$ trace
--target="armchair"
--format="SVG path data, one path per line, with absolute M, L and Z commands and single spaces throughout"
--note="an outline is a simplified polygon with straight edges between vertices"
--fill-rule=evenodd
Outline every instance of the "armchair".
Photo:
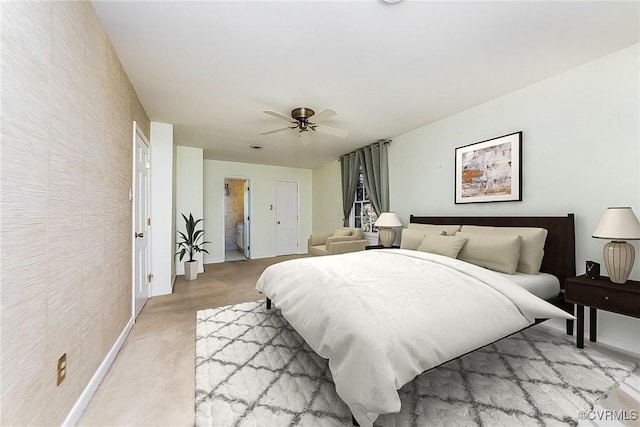
M 308 253 L 311 255 L 328 255 L 339 254 L 364 250 L 368 242 L 363 237 L 362 228 L 352 228 L 342 227 L 331 233 L 319 233 L 311 235 L 308 240 Z

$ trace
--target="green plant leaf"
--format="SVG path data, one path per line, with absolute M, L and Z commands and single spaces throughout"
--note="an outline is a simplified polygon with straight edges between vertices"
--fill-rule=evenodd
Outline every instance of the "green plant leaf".
M 180 252 L 176 255 L 180 254 L 180 261 L 187 253 L 189 256 L 189 261 L 194 261 L 193 256 L 196 253 L 204 251 L 205 250 L 199 246 L 210 243 L 205 241 L 199 243 L 204 237 L 204 229 L 196 230 L 197 224 L 204 221 L 203 219 L 195 220 L 191 212 L 188 217 L 182 212 L 181 214 L 185 223 L 185 232 L 177 231 L 179 236 L 180 240 L 176 242 L 178 248 L 182 248 Z

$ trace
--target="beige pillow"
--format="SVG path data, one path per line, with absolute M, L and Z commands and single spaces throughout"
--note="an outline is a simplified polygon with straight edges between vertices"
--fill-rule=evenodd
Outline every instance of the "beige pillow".
M 401 234 L 401 238 L 400 249 L 407 249 L 416 250 L 421 243 L 425 235 L 425 233 L 419 230 L 403 229 Z
M 499 227 L 477 226 L 468 226 L 466 225 L 462 227 L 461 231 L 466 233 L 502 235 L 518 235 L 522 236 L 522 243 L 520 251 L 520 257 L 518 262 L 517 271 L 528 274 L 538 274 L 540 269 L 544 253 L 544 247 L 548 231 L 544 228 L 526 227 Z
M 351 236 L 352 232 L 351 230 L 342 228 L 335 231 L 332 237 L 344 237 Z
M 505 235 L 483 234 L 458 232 L 455 237 L 462 237 L 468 239 L 458 254 L 458 259 L 489 269 L 510 274 L 515 274 L 518 263 L 522 241 L 522 237 L 513 235 Z
M 430 234 L 441 235 L 443 231 L 447 234 L 446 235 L 452 236 L 456 234 L 456 232 L 460 231 L 461 227 L 460 225 L 447 225 L 427 224 L 409 223 L 407 228 L 414 230 L 418 230 L 425 231 L 425 235 Z
M 417 249 L 419 251 L 427 252 L 446 256 L 455 259 L 467 240 L 466 238 L 457 236 L 435 235 L 426 235 Z

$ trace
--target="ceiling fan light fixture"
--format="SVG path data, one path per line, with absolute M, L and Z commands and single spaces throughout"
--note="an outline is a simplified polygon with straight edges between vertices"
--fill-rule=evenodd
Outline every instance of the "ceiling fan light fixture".
M 310 140 L 311 138 L 308 129 L 304 129 L 299 132 L 299 137 L 301 145 L 306 146 L 304 145 L 309 145 L 311 141 Z

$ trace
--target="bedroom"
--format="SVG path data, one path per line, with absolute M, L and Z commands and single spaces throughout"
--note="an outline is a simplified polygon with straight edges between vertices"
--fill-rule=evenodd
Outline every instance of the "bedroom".
M 396 133 L 389 148 L 391 205 L 405 225 L 409 214 L 533 215 L 576 213 L 577 273 L 583 272 L 585 259 L 601 260 L 602 241 L 590 237 L 606 207 L 623 204 L 640 213 L 640 160 L 638 129 L 638 37 L 629 44 L 559 74 L 427 125 Z M 129 190 L 117 177 L 130 175 L 129 154 L 119 152 L 120 146 L 94 154 L 73 125 L 88 120 L 86 126 L 112 132 L 105 121 L 82 117 L 82 112 L 60 109 L 67 113 L 64 131 L 72 133 L 77 144 L 62 147 L 73 157 L 53 157 L 50 163 L 61 167 L 50 169 L 48 143 L 35 143 L 32 129 L 14 128 L 11 132 L 23 131 L 20 147 L 5 144 L 7 127 L 3 124 L 3 174 L 10 170 L 6 157 L 21 154 L 19 183 L 3 181 L 3 274 L 2 287 L 3 319 L 3 420 L 23 420 L 17 424 L 37 423 L 49 418 L 60 424 L 107 352 L 92 353 L 91 346 L 103 348 L 112 346 L 128 319 L 118 306 L 124 297 L 117 288 L 95 295 L 88 292 L 92 274 L 101 282 L 131 283 L 129 279 L 112 274 L 123 262 L 121 249 L 127 246 L 129 230 L 117 227 L 123 220 L 122 205 L 112 206 L 117 199 L 108 189 Z M 453 158 L 454 148 L 514 131 L 524 131 L 524 185 L 522 202 L 461 206 L 453 205 Z M 303 172 L 309 175 L 312 197 L 305 213 L 314 220 L 304 229 L 306 234 L 336 228 L 342 221 L 340 194 L 326 189 L 340 188 L 338 163 L 331 161 Z M 12 55 L 11 62 L 3 56 L 3 70 L 12 63 L 27 71 L 19 88 L 28 94 L 37 89 L 48 93 L 49 83 L 34 85 L 41 75 L 55 46 L 37 30 L 39 24 L 49 29 L 52 6 L 41 5 L 43 10 L 25 12 L 31 22 L 42 13 L 42 21 L 24 30 L 30 43 L 46 44 L 35 59 Z M 146 115 L 135 107 L 135 96 L 123 70 L 110 75 L 119 58 L 107 55 L 98 66 L 108 67 L 111 84 L 118 85 L 117 96 L 125 100 L 127 117 L 118 116 L 118 135 L 128 142 L 131 118 L 144 124 Z M 602 312 L 599 322 L 601 340 L 629 350 L 638 350 L 638 320 Z M 82 360 L 82 376 L 71 370 L 62 394 L 43 380 L 50 374 L 51 361 L 67 346 L 80 353 L 73 360 Z M 73 83 L 82 80 L 71 61 L 55 70 L 66 91 L 62 106 L 89 97 Z M 34 227 L 25 244 L 33 260 L 20 261 L 10 254 L 25 254 L 11 246 L 4 227 L 22 225 L 26 217 Z M 78 224 L 72 217 L 84 207 L 78 203 L 87 193 L 92 195 L 93 209 L 84 215 L 92 215 L 97 222 Z M 73 54 L 82 57 L 82 45 L 73 44 L 82 30 L 69 25 L 70 33 L 56 27 L 57 37 L 74 46 Z M 94 174 L 81 163 L 83 154 L 105 158 L 105 167 Z M 5 212 L 8 200 L 30 200 L 30 204 L 17 203 L 20 217 L 13 221 Z M 41 263 L 57 268 L 18 273 L 15 268 Z M 38 202 L 44 194 L 59 202 L 53 211 Z M 37 141 L 47 141 L 52 131 L 47 123 L 37 133 Z M 100 262 L 83 267 L 80 262 L 88 250 Z M 59 188 L 41 186 L 51 172 L 59 184 Z M 83 244 L 71 254 L 77 232 L 84 233 Z M 106 230 L 117 230 L 118 242 L 105 239 Z M 27 274 L 24 287 L 8 276 Z M 47 405 L 26 406 L 24 395 Z M 18 122 L 25 119 L 21 109 L 12 109 Z M 12 117 L 3 101 L 3 123 Z M 6 372 L 8 359 L 14 363 L 13 374 Z M 113 116 L 113 94 L 106 109 Z M 42 237 L 42 230 L 48 227 L 51 237 Z M 73 275 L 83 277 L 81 283 L 68 278 Z M 65 25 L 70 17 L 56 15 Z M 340 109 L 338 117 L 348 115 L 346 109 Z M 76 167 L 85 172 L 67 174 Z M 640 278 L 637 265 L 632 278 Z M 74 10 L 73 20 L 83 21 Z M 87 26 L 99 25 L 94 17 Z M 92 236 L 101 244 L 94 248 Z M 52 311 L 46 319 L 47 306 Z M 31 154 L 22 153 L 27 146 Z

